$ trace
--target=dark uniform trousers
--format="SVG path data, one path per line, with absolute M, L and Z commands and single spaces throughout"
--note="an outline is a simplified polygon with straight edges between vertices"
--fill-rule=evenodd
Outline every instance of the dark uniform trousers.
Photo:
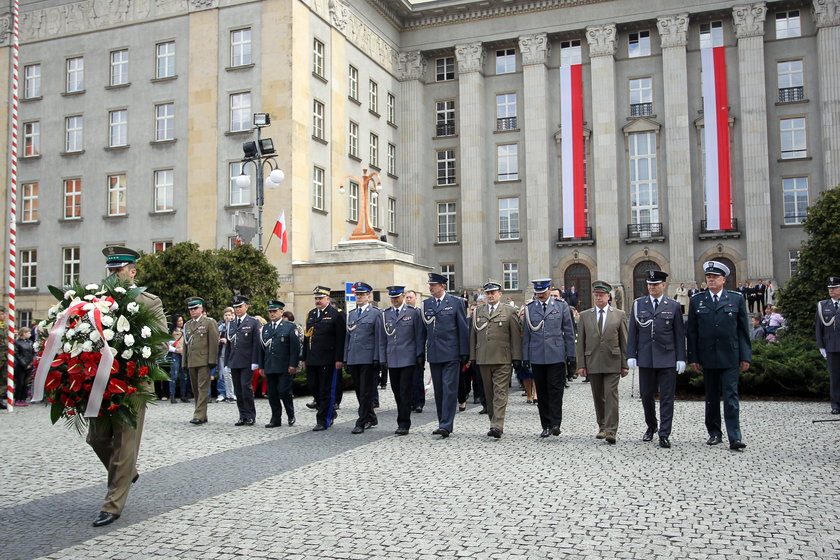
M 454 427 L 454 420 L 457 408 L 457 402 L 460 364 L 459 359 L 447 362 L 429 363 L 434 391 L 437 415 L 439 420 L 439 427 L 445 429 L 451 433 Z
M 566 364 L 561 362 L 554 364 L 531 364 L 537 391 L 538 399 L 537 403 L 542 429 L 560 427 L 562 420 L 562 408 L 565 386 Z
M 655 397 L 658 387 L 660 396 L 660 419 L 658 437 L 670 437 L 673 415 L 676 384 L 676 374 L 674 368 L 645 368 L 639 367 L 639 382 L 640 392 L 647 428 L 652 431 L 657 431 L 657 421 L 655 405 Z M 716 403 L 715 408 L 719 408 Z
M 724 419 L 728 436 L 730 442 L 741 440 L 741 433 L 739 421 L 739 406 L 738 385 L 740 373 L 740 367 L 719 369 L 714 368 L 703 368 L 706 392 L 705 422 L 707 430 L 710 436 L 722 436 L 720 410 L 720 399 L 722 390 L 723 396 Z
M 342 391 L 341 383 L 343 383 L 340 371 L 335 368 L 334 364 L 326 366 L 309 366 L 307 363 L 307 371 L 311 372 L 315 397 L 317 404 L 316 423 L 329 428 L 333 423 L 337 415 L 335 408 L 337 403 L 336 396 Z
M 358 417 L 355 425 L 364 428 L 365 424 L 369 422 L 375 426 L 378 422 L 377 417 L 373 410 L 374 394 L 375 387 L 379 376 L 379 368 L 374 368 L 373 364 L 355 364 L 346 366 L 351 376 L 359 405 L 358 410 Z
M 829 375 L 830 389 L 830 402 L 832 410 L 840 410 L 840 352 L 826 352 L 827 367 Z
M 249 421 L 255 421 L 256 415 L 253 387 L 253 377 L 254 373 L 249 366 L 244 368 L 231 368 L 231 373 L 234 385 L 234 391 L 237 396 L 237 406 L 239 410 L 240 420 Z
M 289 421 L 295 417 L 292 392 L 293 384 L 293 376 L 287 372 L 276 373 L 274 372 L 266 372 L 266 381 L 268 398 L 272 412 L 271 423 L 280 424 L 283 409 L 284 407 Z
M 397 422 L 398 428 L 410 429 L 411 424 L 410 415 L 413 403 L 412 395 L 414 379 L 419 365 L 396 368 L 389 368 L 389 375 L 392 389 L 397 405 Z
M 410 387 L 410 403 L 412 407 L 416 407 L 423 408 L 425 405 L 425 364 L 422 366 L 413 366 Z

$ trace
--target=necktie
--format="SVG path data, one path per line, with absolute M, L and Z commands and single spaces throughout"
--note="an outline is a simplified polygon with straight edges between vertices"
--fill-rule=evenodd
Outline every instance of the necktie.
M 718 303 L 718 295 L 713 295 L 713 301 L 715 304 Z
M 834 304 L 835 310 L 838 310 L 838 301 L 835 301 Z
M 316 312 L 316 318 L 319 319 L 321 315 L 321 311 L 319 308 Z
M 544 301 L 542 304 L 543 312 L 544 316 L 545 315 L 547 311 L 547 305 Z
M 603 309 L 602 309 L 600 310 L 599 311 L 599 317 L 598 321 L 599 331 L 600 332 L 602 333 L 604 329 L 604 319 L 605 313 Z
M 436 305 L 439 306 L 440 306 L 441 300 L 442 299 L 437 299 L 436 301 Z
M 241 318 L 237 318 L 237 320 L 236 325 L 238 329 L 241 324 Z
M 654 311 L 658 306 L 658 299 L 655 298 L 653 301 L 653 303 Z
M 491 305 L 490 310 L 490 315 L 492 315 L 494 313 L 496 305 Z

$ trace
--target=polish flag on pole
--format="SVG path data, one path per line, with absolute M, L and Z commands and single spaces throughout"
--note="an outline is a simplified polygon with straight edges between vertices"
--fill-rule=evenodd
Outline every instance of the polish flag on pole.
M 583 109 L 582 74 L 582 66 L 577 64 L 560 68 L 561 108 L 562 184 L 563 220 L 563 237 L 585 237 L 584 156 Z
M 706 217 L 708 230 L 730 230 L 732 225 L 731 204 L 730 154 L 730 141 L 725 51 L 724 47 L 709 47 L 701 49 L 703 106 L 704 114 L 705 176 Z
M 275 225 L 273 229 L 273 234 L 279 238 L 281 242 L 281 252 L 286 254 L 288 250 L 287 231 L 285 219 L 285 211 L 281 211 L 281 213 L 277 220 Z

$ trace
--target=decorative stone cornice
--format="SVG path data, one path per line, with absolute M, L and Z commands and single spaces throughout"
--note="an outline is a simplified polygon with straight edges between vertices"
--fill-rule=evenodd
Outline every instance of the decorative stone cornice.
M 736 35 L 738 39 L 753 37 L 759 37 L 764 35 L 764 24 L 767 12 L 766 2 L 758 2 L 750 5 L 735 6 L 733 9 L 733 18 Z
M 657 18 L 657 26 L 661 41 L 661 48 L 685 47 L 687 43 L 687 32 L 689 20 L 688 12 L 674 15 L 664 16 Z
M 813 15 L 817 28 L 836 26 L 840 25 L 840 0 L 813 0 Z
M 350 14 L 349 9 L 342 0 L 329 0 L 329 7 L 330 21 L 335 28 L 343 34 L 346 30 Z
M 590 47 L 590 57 L 613 56 L 616 50 L 616 28 L 615 24 L 606 24 L 597 26 L 590 26 L 586 28 L 586 37 Z
M 400 81 L 418 80 L 423 82 L 425 77 L 427 63 L 426 59 L 422 55 L 420 51 L 411 51 L 398 54 L 398 77 Z
M 546 33 L 539 33 L 541 34 L 527 35 L 519 37 L 519 44 L 523 65 L 545 64 L 550 53 L 550 44 Z
M 455 50 L 455 54 L 458 64 L 458 73 L 482 72 L 485 57 L 485 50 L 480 42 L 461 45 L 456 45 Z

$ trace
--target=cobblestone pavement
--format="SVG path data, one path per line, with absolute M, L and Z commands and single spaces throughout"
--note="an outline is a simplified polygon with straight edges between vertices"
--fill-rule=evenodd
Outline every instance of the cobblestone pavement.
M 382 392 L 379 427 L 351 436 L 356 402 L 351 391 L 345 394 L 338 425 L 324 433 L 313 433 L 314 414 L 296 398 L 298 425 L 267 430 L 261 426 L 268 418 L 268 401 L 257 400 L 257 427 L 234 427 L 236 405 L 212 404 L 207 425 L 190 426 L 192 405 L 162 402 L 147 412 L 139 469 L 142 476 L 132 490 L 122 518 L 99 530 L 90 525 L 104 496 L 105 471 L 81 437 L 59 425 L 51 427 L 45 407 L 33 406 L 0 415 L 0 446 L 5 493 L 0 512 L 0 558 L 100 559 L 185 558 L 220 560 L 238 558 L 316 559 L 561 558 L 692 559 L 840 559 L 840 423 L 811 423 L 828 415 L 828 403 L 742 401 L 742 428 L 748 448 L 741 453 L 706 445 L 702 402 L 677 401 L 671 450 L 640 441 L 644 426 L 641 404 L 622 381 L 619 441 L 614 447 L 593 438 L 597 430 L 588 386 L 576 380 L 566 394 L 562 436 L 541 439 L 536 406 L 525 403 L 518 390 L 511 390 L 504 436 L 499 441 L 485 436 L 490 421 L 474 405 L 456 417 L 455 433 L 444 441 L 430 433 L 437 426 L 431 397 L 422 414 L 413 414 L 411 435 L 394 437 L 395 413 L 390 387 Z

